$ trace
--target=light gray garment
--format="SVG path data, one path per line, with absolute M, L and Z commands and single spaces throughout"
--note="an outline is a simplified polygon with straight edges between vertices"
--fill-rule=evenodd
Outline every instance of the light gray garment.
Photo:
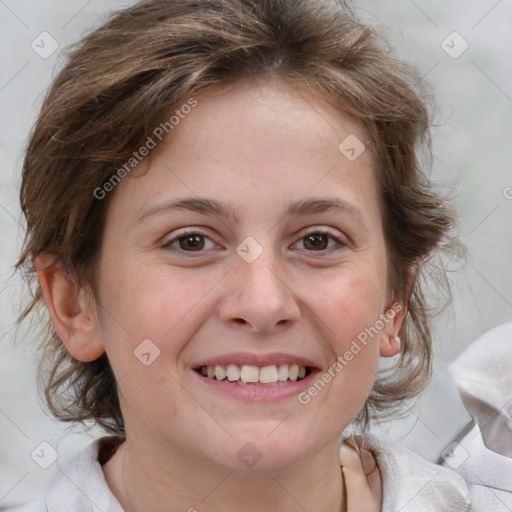
M 456 473 L 451 470 L 429 462 L 405 448 L 368 434 L 363 440 L 359 439 L 360 444 L 375 454 L 383 478 L 383 505 L 382 512 L 462 512 L 469 511 L 469 495 L 463 479 Z M 124 512 L 119 503 L 109 489 L 97 458 L 99 440 L 96 440 L 64 466 L 47 488 L 45 498 L 34 502 L 21 508 L 12 509 L 12 512 Z
M 457 386 L 464 405 L 475 420 L 474 428 L 454 444 L 455 458 L 461 462 L 455 470 L 463 476 L 469 487 L 472 501 L 477 510 L 512 512 L 512 322 L 499 326 L 486 333 L 473 343 L 450 365 L 449 370 Z

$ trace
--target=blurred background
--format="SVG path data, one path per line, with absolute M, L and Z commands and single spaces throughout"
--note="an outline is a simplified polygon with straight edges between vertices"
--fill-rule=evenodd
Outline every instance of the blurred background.
M 468 263 L 450 276 L 454 286 L 454 304 L 444 312 L 437 323 L 436 367 L 442 369 L 469 344 L 489 329 L 512 319 L 512 168 L 512 30 L 512 0 L 358 0 L 353 3 L 364 19 L 380 27 L 400 57 L 414 64 L 436 93 L 437 108 L 432 177 L 442 191 L 453 194 L 460 217 L 460 236 L 469 249 Z M 18 190 L 23 148 L 45 91 L 62 63 L 60 51 L 100 24 L 111 11 L 132 4 L 105 0 L 57 0 L 38 2 L 27 0 L 0 0 L 0 47 L 2 58 L 0 70 L 0 489 L 0 507 L 20 503 L 41 495 L 46 484 L 65 461 L 99 434 L 95 431 L 71 431 L 48 417 L 40 405 L 36 387 L 35 370 L 38 355 L 29 333 L 15 335 L 13 323 L 25 295 L 20 279 L 12 276 L 12 269 L 21 245 L 23 225 L 18 204 Z M 37 453 L 54 454 L 59 457 L 46 468 L 38 460 Z M 455 260 L 452 267 L 461 267 Z

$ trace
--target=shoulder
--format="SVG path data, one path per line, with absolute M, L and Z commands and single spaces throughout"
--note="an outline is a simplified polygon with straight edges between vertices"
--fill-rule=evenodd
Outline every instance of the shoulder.
M 484 429 L 486 423 L 493 422 L 494 426 L 505 426 L 502 433 L 508 441 L 509 450 L 507 456 L 512 457 L 512 450 L 510 442 L 512 438 L 512 404 L 512 321 L 496 327 L 483 335 L 467 347 L 450 366 L 449 370 L 458 388 L 465 406 L 478 423 L 482 425 L 482 432 L 488 443 L 494 444 L 495 440 L 490 434 L 491 428 Z
M 469 486 L 473 503 L 483 510 L 512 510 L 512 321 L 496 327 L 484 334 L 470 345 L 450 366 L 449 370 L 459 391 L 461 399 L 474 421 L 472 429 L 450 446 L 455 456 L 451 458 L 458 462 L 456 469 L 465 479 Z
M 116 438 L 118 446 L 120 442 L 119 438 L 105 437 L 96 440 L 66 463 L 47 487 L 44 497 L 20 507 L 6 511 L 9 512 L 124 512 L 117 500 L 108 487 L 99 461 L 117 444 L 113 442 Z
M 431 463 L 407 449 L 393 442 L 368 434 L 356 438 L 358 446 L 363 449 L 370 451 L 374 456 L 380 471 L 382 482 L 382 512 L 392 512 L 398 510 L 402 512 L 438 512 L 442 510 L 449 510 L 453 512 L 466 512 L 471 510 L 470 505 L 469 491 L 463 478 L 455 472 L 447 468 Z

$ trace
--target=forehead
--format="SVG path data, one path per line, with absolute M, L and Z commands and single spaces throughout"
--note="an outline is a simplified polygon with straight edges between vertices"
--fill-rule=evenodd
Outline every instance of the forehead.
M 195 96 L 196 106 L 182 116 L 168 138 L 160 142 L 148 159 L 134 173 L 133 179 L 123 181 L 115 196 L 130 196 L 131 209 L 135 207 L 138 211 L 162 200 L 196 196 L 207 197 L 215 196 L 226 203 L 234 203 L 239 209 L 260 199 L 281 201 L 284 195 L 288 204 L 310 194 L 315 196 L 338 195 L 343 188 L 343 199 L 357 203 L 366 197 L 378 201 L 374 171 L 374 158 L 368 148 L 368 138 L 362 125 L 316 95 L 309 94 L 304 88 L 295 88 L 286 82 L 277 80 L 263 82 L 244 80 L 233 84 L 214 88 Z
M 183 123 L 175 138 L 196 137 L 204 144 L 211 141 L 208 147 L 212 149 L 217 142 L 215 136 L 221 133 L 226 137 L 251 142 L 256 152 L 260 148 L 274 147 L 284 143 L 286 149 L 295 142 L 299 144 L 308 141 L 307 147 L 313 152 L 318 145 L 330 146 L 336 156 L 340 142 L 349 135 L 355 135 L 363 141 L 368 138 L 361 123 L 336 108 L 319 93 L 297 83 L 282 79 L 261 77 L 255 80 L 247 78 L 234 83 L 211 88 L 197 97 L 198 105 L 189 117 L 194 119 L 195 123 Z M 294 153 L 300 148 L 296 147 Z

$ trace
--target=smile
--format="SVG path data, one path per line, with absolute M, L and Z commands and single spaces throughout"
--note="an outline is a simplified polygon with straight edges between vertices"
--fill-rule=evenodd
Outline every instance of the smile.
M 202 366 L 195 370 L 203 376 L 213 380 L 224 381 L 240 385 L 256 385 L 260 384 L 267 385 L 277 385 L 299 381 L 306 377 L 309 373 L 309 368 L 298 364 L 289 364 L 271 365 L 260 367 L 253 365 L 239 365 L 235 364 L 219 365 L 211 366 Z

